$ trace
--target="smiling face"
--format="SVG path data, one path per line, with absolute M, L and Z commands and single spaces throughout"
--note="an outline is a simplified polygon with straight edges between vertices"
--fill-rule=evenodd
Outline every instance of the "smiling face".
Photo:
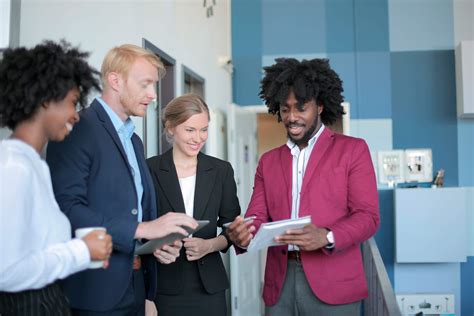
M 156 97 L 156 84 L 158 80 L 158 69 L 146 59 L 142 57 L 141 58 L 137 58 L 129 70 L 127 75 L 120 75 L 118 92 L 120 102 L 123 112 L 127 117 L 132 116 L 144 117 L 147 111 L 147 107 Z
M 50 140 L 57 141 L 61 141 L 72 131 L 74 124 L 79 121 L 79 116 L 76 110 L 76 106 L 79 96 L 79 92 L 77 88 L 73 88 L 67 93 L 65 98 L 56 102 L 52 101 L 47 103 L 44 108 L 45 120 L 44 124 L 46 137 Z
M 196 157 L 204 145 L 208 137 L 208 130 L 209 118 L 207 113 L 203 112 L 191 116 L 190 118 L 181 124 L 169 129 L 168 132 L 173 141 L 173 148 L 188 157 Z
M 309 101 L 303 104 L 299 104 L 295 96 L 293 91 L 290 91 L 286 103 L 280 105 L 280 114 L 282 121 L 285 126 L 289 138 L 302 149 L 307 146 L 309 140 L 322 125 L 320 115 L 323 109 L 323 106 L 318 106 L 314 100 Z

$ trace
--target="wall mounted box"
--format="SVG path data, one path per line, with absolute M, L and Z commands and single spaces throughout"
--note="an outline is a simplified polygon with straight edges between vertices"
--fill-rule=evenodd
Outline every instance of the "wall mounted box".
M 455 48 L 455 59 L 456 81 L 457 113 L 458 117 L 467 118 L 474 118 L 474 45 L 474 41 L 463 41 Z
M 473 192 L 468 188 L 415 188 L 413 189 L 396 189 L 394 193 L 395 213 L 395 255 L 397 263 L 431 263 L 466 262 L 468 253 L 468 228 L 466 224 L 468 217 L 468 212 L 472 212 L 472 208 L 469 204 L 468 194 Z

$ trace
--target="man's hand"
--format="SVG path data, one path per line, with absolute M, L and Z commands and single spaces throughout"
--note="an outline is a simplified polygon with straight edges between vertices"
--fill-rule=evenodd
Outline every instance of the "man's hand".
M 230 240 L 237 246 L 243 248 L 247 247 L 253 237 L 253 233 L 255 230 L 255 226 L 252 225 L 253 221 L 244 222 L 244 219 L 239 215 L 226 230 L 226 232 Z
M 328 241 L 326 237 L 328 230 L 324 228 L 320 228 L 310 223 L 301 229 L 288 230 L 282 235 L 276 237 L 275 240 L 280 243 L 285 244 L 298 246 L 301 250 L 306 251 L 311 251 L 319 249 L 324 247 L 328 245 Z
M 152 221 L 146 222 L 141 222 L 138 226 L 135 235 L 135 239 L 154 239 L 163 237 L 168 235 L 172 233 L 178 233 L 183 235 L 184 238 L 188 235 L 187 231 L 181 226 L 186 226 L 195 229 L 198 225 L 195 219 L 192 218 L 183 213 L 179 213 L 169 212 Z
M 186 248 L 186 256 L 189 261 L 193 261 L 197 260 L 201 258 L 209 253 L 213 252 L 211 240 L 204 240 L 206 239 L 191 237 L 193 238 L 187 238 L 183 239 L 185 250 Z
M 165 245 L 160 249 L 155 250 L 153 254 L 161 264 L 169 264 L 175 262 L 177 257 L 179 256 L 181 247 L 183 245 L 181 241 L 177 240 L 173 244 L 169 245 Z

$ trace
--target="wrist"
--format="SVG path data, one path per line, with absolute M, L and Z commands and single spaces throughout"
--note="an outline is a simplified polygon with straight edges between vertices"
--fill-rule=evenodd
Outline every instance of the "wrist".
M 148 225 L 147 222 L 142 222 L 138 223 L 134 238 L 137 239 L 147 239 L 147 229 Z
M 326 239 L 327 243 L 325 247 L 325 248 L 330 249 L 334 248 L 335 244 L 335 242 L 334 235 L 332 231 L 326 228 Z

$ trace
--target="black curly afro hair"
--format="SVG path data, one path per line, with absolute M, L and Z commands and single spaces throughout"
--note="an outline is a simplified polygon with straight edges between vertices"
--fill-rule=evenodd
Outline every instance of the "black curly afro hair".
M 101 90 L 98 78 L 99 72 L 88 65 L 86 59 L 90 54 L 81 51 L 63 40 L 58 43 L 51 41 L 46 41 L 30 49 L 22 47 L 11 49 L 6 49 L 3 53 L 3 58 L 0 62 L 0 126 L 14 129 L 18 123 L 29 119 L 34 116 L 39 107 L 48 102 L 56 102 L 64 99 L 69 91 L 74 88 L 78 89 L 80 93 L 78 103 L 83 109 L 86 105 L 87 96 L 91 89 Z
M 314 99 L 318 105 L 324 106 L 321 119 L 324 124 L 329 125 L 333 123 L 344 114 L 343 108 L 341 104 L 344 100 L 342 95 L 343 89 L 341 80 L 335 71 L 331 69 L 327 59 L 316 59 L 299 61 L 293 58 L 278 58 L 273 66 L 264 67 L 265 75 L 261 82 L 261 89 L 259 95 L 264 101 L 268 108 L 268 112 L 274 114 L 278 114 L 279 121 L 281 121 L 280 110 L 280 104 L 285 104 L 290 91 L 294 92 L 296 98 L 301 105 Z

